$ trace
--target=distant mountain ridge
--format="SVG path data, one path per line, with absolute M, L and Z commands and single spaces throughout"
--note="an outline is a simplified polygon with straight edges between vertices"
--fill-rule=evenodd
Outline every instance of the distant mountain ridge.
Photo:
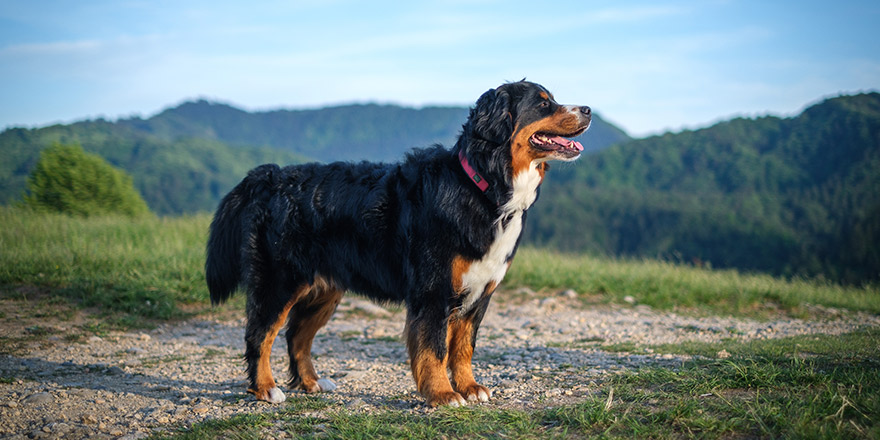
M 123 119 L 113 122 L 100 119 L 33 129 L 11 128 L 0 133 L 0 153 L 5 159 L 0 165 L 0 203 L 8 204 L 20 198 L 25 186 L 25 181 L 41 150 L 55 142 L 81 144 L 85 150 L 99 154 L 116 166 L 129 172 L 151 209 L 161 215 L 213 210 L 221 197 L 253 167 L 266 162 L 289 164 L 315 160 L 326 162 L 341 160 L 396 161 L 413 148 L 430 146 L 437 143 L 452 147 L 470 110 L 466 107 L 435 107 L 413 108 L 393 105 L 355 104 L 308 110 L 282 110 L 248 112 L 229 105 L 198 100 L 171 107 L 147 119 L 137 118 Z M 630 140 L 624 132 L 595 116 L 592 130 L 579 138 L 587 149 L 599 150 L 617 142 Z
M 789 275 L 819 276 L 853 282 L 880 280 L 880 93 L 870 93 L 827 99 L 790 118 L 766 117 L 730 120 L 699 130 L 654 136 L 622 143 L 581 159 L 575 167 L 559 169 L 542 188 L 542 202 L 531 217 L 527 237 L 533 243 L 581 252 L 585 250 L 605 255 L 662 258 Z
M 868 93 L 825 100 L 790 118 L 767 117 L 731 119 L 706 128 L 635 139 L 595 115 L 592 128 L 579 140 L 593 152 L 572 163 L 554 164 L 542 186 L 541 199 L 530 212 L 523 243 L 618 257 L 647 257 L 786 275 L 819 277 L 856 283 L 880 281 L 880 138 L 880 93 Z M 197 101 L 171 107 L 147 119 L 100 120 L 32 129 L 13 128 L 0 132 L 0 203 L 9 204 L 19 199 L 40 150 L 54 143 L 77 143 L 130 173 L 150 208 L 161 215 L 213 210 L 221 197 L 255 165 L 268 162 L 288 164 L 314 160 L 398 160 L 408 149 L 440 143 L 451 147 L 469 111 L 463 107 L 428 107 L 417 109 L 390 105 L 362 104 L 315 109 L 247 112 L 225 104 Z
M 432 106 L 416 108 L 385 104 L 353 104 L 305 110 L 276 110 L 257 112 L 248 112 L 226 104 L 199 100 L 186 102 L 165 110 L 146 120 L 136 119 L 122 120 L 118 123 L 169 141 L 184 138 L 196 138 L 216 140 L 235 146 L 267 146 L 297 153 L 320 161 L 353 160 L 392 161 L 402 159 L 403 153 L 415 147 L 426 147 L 435 144 L 452 146 L 468 114 L 468 107 Z M 580 138 L 588 141 L 584 146 L 596 150 L 630 138 L 623 131 L 597 118 L 597 122 L 589 134 Z

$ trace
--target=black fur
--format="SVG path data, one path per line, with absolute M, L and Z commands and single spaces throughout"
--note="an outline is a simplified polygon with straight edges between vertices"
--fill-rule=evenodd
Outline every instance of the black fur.
M 410 324 L 430 338 L 426 342 L 440 359 L 446 354 L 446 320 L 463 301 L 450 284 L 452 259 L 458 256 L 478 261 L 487 251 L 495 236 L 502 205 L 510 199 L 512 178 L 510 141 L 515 128 L 525 115 L 536 119 L 535 100 L 542 87 L 525 81 L 503 85 L 480 96 L 452 150 L 436 147 L 411 151 L 401 163 L 338 163 L 289 166 L 265 165 L 256 168 L 222 200 L 211 225 L 207 248 L 206 277 L 213 304 L 224 302 L 240 284 L 248 290 L 247 360 L 250 383 L 254 387 L 260 341 L 299 288 L 314 284 L 318 278 L 329 281 L 337 290 L 352 290 L 379 301 L 406 303 Z M 471 165 L 491 183 L 485 194 L 476 187 L 462 169 L 457 153 L 463 149 Z M 488 294 L 470 312 L 474 320 L 473 341 L 489 300 Z M 301 382 L 291 358 L 291 386 Z M 298 317 L 309 314 L 308 307 L 299 305 L 292 310 Z

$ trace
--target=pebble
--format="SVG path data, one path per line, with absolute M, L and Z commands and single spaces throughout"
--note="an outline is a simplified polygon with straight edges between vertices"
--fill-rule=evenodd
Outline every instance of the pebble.
M 42 405 L 49 404 L 53 403 L 55 399 L 50 393 L 46 392 L 41 392 L 30 395 L 21 401 L 22 403 L 28 405 Z
M 275 411 L 283 407 L 257 402 L 247 393 L 242 361 L 245 318 L 239 317 L 230 321 L 194 320 L 162 325 L 148 333 L 110 333 L 88 338 L 85 344 L 57 342 L 46 347 L 35 347 L 23 357 L 0 357 L 0 375 L 17 378 L 10 384 L 0 384 L 0 438 L 106 438 L 141 439 L 153 432 L 160 436 L 208 418 L 224 419 L 239 414 Z M 810 322 L 783 319 L 767 322 L 721 317 L 692 318 L 671 313 L 659 313 L 629 297 L 628 306 L 580 305 L 578 292 L 568 289 L 549 295 L 525 288 L 512 292 L 499 292 L 496 297 L 512 299 L 493 302 L 483 321 L 474 355 L 474 373 L 478 381 L 493 390 L 493 402 L 500 407 L 538 407 L 551 402 L 555 405 L 573 403 L 597 391 L 608 376 L 649 364 L 674 369 L 688 356 L 652 353 L 646 346 L 689 341 L 710 342 L 733 339 L 775 338 L 814 333 L 836 334 L 870 326 L 880 326 L 880 317 L 842 313 L 839 319 Z M 348 297 L 340 306 L 340 311 L 317 336 L 313 351 L 322 389 L 338 391 L 322 395 L 336 408 L 368 411 L 389 406 L 419 413 L 428 412 L 416 390 L 410 372 L 404 334 L 405 311 L 380 307 L 358 297 Z M 287 353 L 283 332 L 274 343 L 271 368 L 279 385 L 286 381 Z M 603 344 L 635 343 L 632 353 L 605 352 Z M 304 396 L 281 385 L 289 400 Z M 714 355 L 720 359 L 730 355 L 723 349 Z M 323 410 L 314 412 L 314 417 L 327 418 Z
M 574 299 L 578 298 L 578 294 L 575 290 L 571 289 L 569 289 L 563 291 L 559 293 L 559 296 L 565 298 Z
M 360 408 L 366 405 L 366 404 L 362 399 L 358 398 L 354 398 L 345 405 L 347 408 L 354 409 Z

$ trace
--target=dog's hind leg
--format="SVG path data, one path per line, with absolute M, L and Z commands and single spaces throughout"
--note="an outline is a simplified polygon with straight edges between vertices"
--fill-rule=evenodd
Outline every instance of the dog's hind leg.
M 331 283 L 318 278 L 307 295 L 294 306 L 291 313 L 286 335 L 290 364 L 289 368 L 290 378 L 287 386 L 292 389 L 298 388 L 308 393 L 333 390 L 326 387 L 333 387 L 332 382 L 319 383 L 319 378 L 312 363 L 311 352 L 312 344 L 317 331 L 326 324 L 336 309 L 345 291 L 338 288 Z
M 288 313 L 307 287 L 305 286 L 289 297 L 276 294 L 273 287 L 270 292 L 262 291 L 251 292 L 248 299 L 248 319 L 245 339 L 246 343 L 245 357 L 247 364 L 247 372 L 250 386 L 248 392 L 254 394 L 257 399 L 273 403 L 282 403 L 285 399 L 284 393 L 277 387 L 271 371 L 270 358 L 272 348 L 274 341 L 287 319 Z

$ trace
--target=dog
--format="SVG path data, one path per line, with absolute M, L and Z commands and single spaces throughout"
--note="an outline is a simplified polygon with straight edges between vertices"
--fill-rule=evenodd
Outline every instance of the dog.
M 399 163 L 315 163 L 283 167 L 268 163 L 254 169 L 222 199 L 210 226 L 206 263 L 206 279 L 213 305 L 225 302 L 240 285 L 247 290 L 246 360 L 249 390 L 259 400 L 280 404 L 286 397 L 277 386 L 270 368 L 270 353 L 277 334 L 285 327 L 289 359 L 289 388 L 313 394 L 335 385 L 317 376 L 310 353 L 315 333 L 327 323 L 347 289 L 381 302 L 405 303 L 406 311 L 405 338 L 412 373 L 417 389 L 429 405 L 463 406 L 469 401 L 488 401 L 493 393 L 475 381 L 471 364 L 477 333 L 493 293 L 505 275 L 519 246 L 527 211 L 536 200 L 550 160 L 572 161 L 579 157 L 584 147 L 570 138 L 586 132 L 592 120 L 589 106 L 560 105 L 542 85 L 522 80 L 490 89 L 477 99 L 452 150 L 439 146 L 413 150 Z

